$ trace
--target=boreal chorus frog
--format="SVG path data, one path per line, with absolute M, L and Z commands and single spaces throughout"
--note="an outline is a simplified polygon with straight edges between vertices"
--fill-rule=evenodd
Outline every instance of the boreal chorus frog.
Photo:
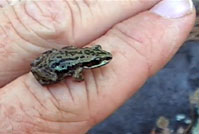
M 68 77 L 72 76 L 75 80 L 80 81 L 84 80 L 82 73 L 83 69 L 90 69 L 100 67 L 105 65 L 110 62 L 112 58 L 112 54 L 111 53 L 101 49 L 103 48 L 99 45 L 96 45 L 92 47 L 79 48 L 72 46 L 68 46 L 61 49 L 60 50 L 56 49 L 49 50 L 45 52 L 39 57 L 34 60 L 31 64 L 31 71 L 35 77 L 41 85 L 47 85 L 52 84 L 58 82 L 62 80 L 66 77 Z

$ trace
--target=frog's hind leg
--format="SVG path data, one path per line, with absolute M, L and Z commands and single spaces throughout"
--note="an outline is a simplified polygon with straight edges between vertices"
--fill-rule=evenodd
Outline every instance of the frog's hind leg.
M 80 67 L 76 69 L 73 75 L 73 78 L 77 81 L 83 81 L 84 79 L 83 75 L 82 71 L 83 73 L 83 68 L 80 68 Z

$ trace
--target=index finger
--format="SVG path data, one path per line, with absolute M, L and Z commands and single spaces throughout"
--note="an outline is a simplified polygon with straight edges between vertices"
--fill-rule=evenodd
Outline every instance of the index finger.
M 158 0 L 151 0 L 146 2 L 141 0 L 123 1 L 116 1 L 112 2 L 108 1 L 66 1 L 62 0 L 58 1 L 52 0 L 47 1 L 42 1 L 32 2 L 28 1 L 14 6 L 7 6 L 1 9 L 0 14 L 1 25 L 0 34 L 1 34 L 0 39 L 0 59 L 2 64 L 0 64 L 0 87 L 6 84 L 12 80 L 28 71 L 30 62 L 42 52 L 48 49 L 53 48 L 60 48 L 66 45 L 73 45 L 82 46 L 87 43 L 90 42 L 106 32 L 107 30 L 115 24 L 139 12 L 151 8 Z

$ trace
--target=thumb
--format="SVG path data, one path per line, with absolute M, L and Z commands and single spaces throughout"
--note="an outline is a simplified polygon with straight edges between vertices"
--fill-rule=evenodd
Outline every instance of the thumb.
M 107 73 L 103 73 L 104 79 L 106 79 L 106 85 L 104 86 L 104 82 L 97 83 L 100 92 L 97 101 L 93 101 L 96 97 L 90 102 L 99 102 L 96 104 L 94 104 L 95 110 L 94 114 L 98 113 L 97 115 L 93 115 L 98 123 L 109 115 L 120 106 L 133 94 L 141 87 L 148 78 L 163 67 L 171 58 L 176 52 L 186 39 L 193 26 L 195 18 L 195 14 L 192 2 L 187 0 L 176 1 L 168 0 L 163 0 L 150 10 L 139 14 L 127 20 L 120 23 L 114 27 L 103 37 L 95 42 L 105 45 L 102 47 L 109 51 L 110 49 L 113 54 L 113 60 L 109 66 L 112 70 Z M 96 81 L 101 81 L 97 79 L 96 77 Z M 111 77 L 110 80 L 107 78 Z M 106 87 L 101 89 L 101 87 Z

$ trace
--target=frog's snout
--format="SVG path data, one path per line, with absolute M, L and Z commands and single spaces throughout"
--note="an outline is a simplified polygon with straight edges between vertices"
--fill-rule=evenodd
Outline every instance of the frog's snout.
M 108 61 L 112 59 L 112 56 L 108 57 L 107 57 L 104 59 Z

